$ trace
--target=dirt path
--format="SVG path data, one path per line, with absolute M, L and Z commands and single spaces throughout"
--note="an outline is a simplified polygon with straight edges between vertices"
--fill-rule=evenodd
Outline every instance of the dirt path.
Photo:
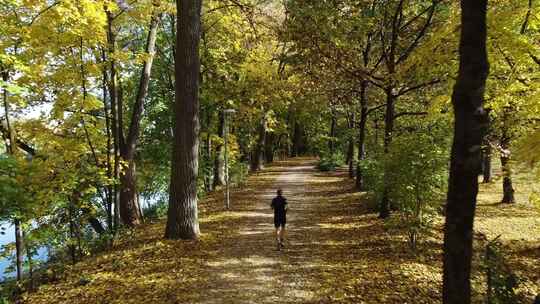
M 305 160 L 293 162 L 281 162 L 259 174 L 258 178 L 272 179 L 250 202 L 245 202 L 242 196 L 242 192 L 233 194 L 233 207 L 232 213 L 238 213 L 238 230 L 228 236 L 222 249 L 221 257 L 207 263 L 215 275 L 211 294 L 201 299 L 203 303 L 260 303 L 301 302 L 313 299 L 313 294 L 303 286 L 290 278 L 293 274 L 289 273 L 292 259 L 296 256 L 296 248 L 301 245 L 297 241 L 304 232 L 302 225 L 308 221 L 309 209 L 314 207 L 306 196 L 306 183 L 314 173 L 312 161 Z M 278 187 L 282 188 L 289 202 L 287 248 L 281 251 L 277 251 L 273 231 L 273 213 L 269 205 Z

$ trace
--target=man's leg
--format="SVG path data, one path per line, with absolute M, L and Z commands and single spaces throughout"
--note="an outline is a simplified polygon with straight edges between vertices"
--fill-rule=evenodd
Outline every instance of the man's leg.
M 276 225 L 275 232 L 277 244 L 277 248 L 279 251 L 280 247 L 280 226 Z
M 280 227 L 279 236 L 279 240 L 281 245 L 283 246 L 284 239 L 285 235 L 285 224 L 282 224 Z

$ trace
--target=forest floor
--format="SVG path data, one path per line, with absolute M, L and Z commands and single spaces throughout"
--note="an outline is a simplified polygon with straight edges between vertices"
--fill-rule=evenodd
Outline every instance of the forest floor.
M 277 162 L 258 174 L 251 176 L 246 183 L 233 190 L 231 211 L 223 210 L 223 192 L 215 192 L 200 201 L 200 224 L 202 235 L 199 241 L 169 241 L 163 239 L 164 221 L 149 223 L 125 236 L 113 250 L 90 257 L 66 270 L 63 278 L 54 283 L 41 286 L 36 292 L 25 295 L 25 303 L 281 303 L 440 303 L 442 278 L 442 219 L 438 218 L 434 235 L 422 238 L 417 253 L 412 253 L 408 246 L 405 232 L 389 226 L 377 218 L 364 194 L 355 192 L 346 171 L 323 173 L 314 170 L 314 159 L 301 158 Z M 486 240 L 500 235 L 508 262 L 522 280 L 520 293 L 530 304 L 534 295 L 540 291 L 540 217 L 537 211 L 525 204 L 502 206 L 496 204 L 496 186 L 490 186 L 480 195 L 475 246 L 477 254 L 474 259 L 474 290 L 476 303 L 481 303 L 485 287 L 484 275 L 480 266 Z M 282 188 L 289 202 L 287 247 L 281 251 L 276 250 L 270 201 L 278 187 Z

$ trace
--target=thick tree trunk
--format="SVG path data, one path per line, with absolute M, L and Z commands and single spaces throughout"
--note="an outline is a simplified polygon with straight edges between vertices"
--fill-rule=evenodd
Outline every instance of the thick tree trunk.
M 507 204 L 511 204 L 515 203 L 514 188 L 513 188 L 511 167 L 510 162 L 509 164 L 510 159 L 509 155 L 504 153 L 500 157 L 503 176 L 503 197 L 501 203 Z
M 473 225 L 478 189 L 478 176 L 481 164 L 481 149 L 484 130 L 487 126 L 487 115 L 483 108 L 485 84 L 488 75 L 489 67 L 486 48 L 486 22 L 487 0 L 479 0 L 473 1 L 461 0 L 462 14 L 461 18 L 460 63 L 458 78 L 454 88 L 452 99 L 455 119 L 454 126 L 454 137 L 451 155 L 451 159 L 448 194 L 447 199 L 444 244 L 443 304 L 469 304 L 471 300 L 471 291 L 470 278 L 473 235 Z
M 141 70 L 139 85 L 135 101 L 133 106 L 133 110 L 127 137 L 124 142 L 122 134 L 120 151 L 122 160 L 128 164 L 127 169 L 120 175 L 120 216 L 124 224 L 128 226 L 136 226 L 142 222 L 142 216 L 138 199 L 137 182 L 135 160 L 135 155 L 139 138 L 140 130 L 140 126 L 144 109 L 144 102 L 148 92 L 149 85 L 154 56 L 160 16 L 154 14 L 152 17 L 145 50 L 148 54 Z
M 136 174 L 136 165 L 134 159 L 126 160 L 124 157 L 124 161 L 128 162 L 127 166 L 121 175 L 120 180 L 121 187 L 120 188 L 120 216 L 124 224 L 131 227 L 141 224 L 142 220 L 138 198 Z
M 176 83 L 175 88 L 175 119 L 169 206 L 165 237 L 169 239 L 196 239 L 200 233 L 198 218 L 197 195 L 198 159 L 199 107 L 199 87 L 200 65 L 199 52 L 201 13 L 201 0 L 177 0 L 177 50 L 175 60 Z
M 221 186 L 225 185 L 225 176 L 224 147 L 224 143 L 221 143 L 216 146 L 216 152 L 214 170 L 214 187 Z M 219 118 L 219 127 L 218 132 L 220 137 L 224 142 L 225 135 L 224 120 L 224 116 L 223 111 L 220 111 Z
M 365 190 L 364 175 L 361 168 L 362 162 L 364 161 L 366 154 L 365 148 L 366 128 L 368 116 L 367 98 L 366 94 L 368 83 L 366 80 L 361 83 L 361 88 L 360 103 L 361 109 L 359 127 L 358 150 L 357 162 L 356 179 L 356 186 L 357 190 L 361 191 Z
M 393 89 L 388 87 L 385 91 L 386 97 L 385 129 L 384 138 L 384 153 L 386 156 L 389 152 L 389 150 L 392 140 L 394 126 L 395 106 L 396 98 L 393 94 Z M 379 218 L 385 219 L 390 216 L 389 181 L 389 174 L 388 170 L 385 165 L 384 171 L 383 190 L 383 195 L 381 200 L 379 214 Z

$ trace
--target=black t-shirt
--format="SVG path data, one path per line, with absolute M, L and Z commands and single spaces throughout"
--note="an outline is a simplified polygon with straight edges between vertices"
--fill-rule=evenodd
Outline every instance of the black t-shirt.
M 286 213 L 286 207 L 287 203 L 286 199 L 282 196 L 276 196 L 272 201 L 271 206 L 274 210 L 274 213 L 275 217 L 284 217 Z

